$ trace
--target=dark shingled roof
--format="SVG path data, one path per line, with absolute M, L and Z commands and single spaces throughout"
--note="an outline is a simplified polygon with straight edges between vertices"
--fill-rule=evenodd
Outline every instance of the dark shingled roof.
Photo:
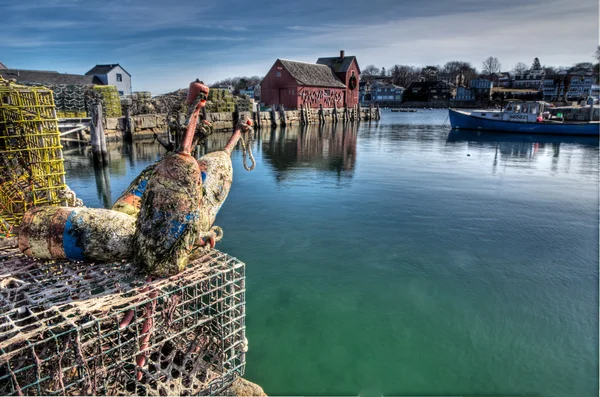
M 345 88 L 347 87 L 335 76 L 330 66 L 301 62 L 279 59 L 279 60 L 286 69 L 299 84 L 310 86 Z
M 55 71 L 22 70 L 11 69 L 0 70 L 0 74 L 5 79 L 15 79 L 17 83 L 30 84 L 35 84 L 76 85 L 83 85 L 96 84 L 94 76 L 90 76 L 70 74 L 62 74 Z
M 336 57 L 323 57 L 318 59 L 316 63 L 319 64 L 326 65 L 332 68 L 336 73 L 340 73 L 347 72 L 353 60 L 357 58 L 354 56 L 345 56 L 344 58 Z M 360 74 L 360 67 L 359 72 Z
M 118 64 L 106 64 L 102 65 L 97 65 L 86 73 L 86 75 L 102 75 L 106 74 L 116 67 L 118 66 L 130 76 L 131 76 L 123 67 Z

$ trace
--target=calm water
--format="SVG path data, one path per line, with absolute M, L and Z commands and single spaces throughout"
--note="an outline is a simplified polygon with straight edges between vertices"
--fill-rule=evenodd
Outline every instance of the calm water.
M 425 111 L 421 113 L 384 113 L 380 123 L 361 123 L 359 128 L 332 127 L 262 131 L 254 146 L 257 166 L 253 172 L 243 171 L 240 151 L 234 153 L 234 184 L 216 222 L 226 233 L 218 248 L 247 262 L 247 332 L 249 343 L 246 378 L 261 384 L 269 395 L 408 395 L 463 394 L 567 396 L 593 396 L 598 394 L 598 140 L 449 132 L 445 111 Z M 151 143 L 112 146 L 110 170 L 94 173 L 90 157 L 73 150 L 66 157 L 67 181 L 89 207 L 109 206 L 145 166 L 159 158 L 164 151 Z M 229 135 L 221 133 L 203 148 L 210 151 L 224 147 Z

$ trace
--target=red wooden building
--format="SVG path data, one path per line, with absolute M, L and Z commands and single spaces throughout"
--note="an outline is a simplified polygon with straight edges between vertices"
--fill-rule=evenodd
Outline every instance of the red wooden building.
M 358 104 L 358 91 L 360 70 L 355 56 L 345 56 L 342 50 L 339 57 L 319 58 L 315 64 L 281 59 L 276 61 L 261 83 L 261 102 L 266 105 L 283 105 L 287 109 L 298 109 L 302 104 L 316 109 L 321 105 L 326 108 L 334 108 L 334 102 L 339 109 L 346 104 L 351 107 Z

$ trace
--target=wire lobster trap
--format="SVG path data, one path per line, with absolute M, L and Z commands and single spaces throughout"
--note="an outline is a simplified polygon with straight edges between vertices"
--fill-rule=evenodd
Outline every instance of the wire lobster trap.
M 149 282 L 131 263 L 89 264 L 70 262 L 43 262 L 23 256 L 14 248 L 0 255 L 0 395 L 215 395 L 244 373 L 246 344 L 245 339 L 245 265 L 235 258 L 215 250 L 192 262 L 185 271 L 169 278 Z
M 64 203 L 60 192 L 66 189 L 64 166 L 60 141 L 60 135 L 52 91 L 42 87 L 32 87 L 19 85 L 3 80 L 0 76 L 0 235 L 10 235 L 12 229 L 19 224 L 22 217 L 29 207 L 42 204 L 51 205 L 60 205 Z

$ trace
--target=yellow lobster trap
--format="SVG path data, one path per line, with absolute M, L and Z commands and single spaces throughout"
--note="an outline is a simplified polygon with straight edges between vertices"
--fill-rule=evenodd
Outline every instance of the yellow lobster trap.
M 55 106 L 52 91 L 44 87 L 32 87 L 19 85 L 5 80 L 0 75 L 0 238 L 11 235 L 19 224 L 23 215 L 30 207 L 42 204 L 55 205 L 62 205 L 65 201 L 62 197 L 66 188 L 63 158 Z

